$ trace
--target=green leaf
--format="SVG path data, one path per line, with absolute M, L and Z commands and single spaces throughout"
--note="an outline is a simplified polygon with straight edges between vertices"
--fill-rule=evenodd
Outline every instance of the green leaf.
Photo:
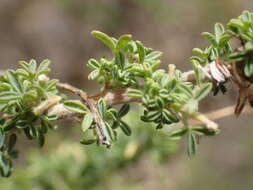
M 29 126 L 28 123 L 28 121 L 26 120 L 18 120 L 15 124 L 16 128 L 21 129 L 23 129 Z
M 34 139 L 38 137 L 37 129 L 33 126 L 31 126 L 27 129 L 29 129 L 29 133 L 31 138 Z
M 115 43 L 111 37 L 110 37 L 106 34 L 102 32 L 98 31 L 92 31 L 91 34 L 96 38 L 100 40 L 114 52 L 116 47 Z
M 223 35 L 222 35 L 219 42 L 219 46 L 222 47 L 228 43 L 228 41 L 233 37 L 231 35 L 225 34 Z
M 156 100 L 156 104 L 157 102 L 158 107 L 163 108 L 165 106 L 165 102 L 164 101 L 161 97 L 157 97 Z
M 196 90 L 195 96 L 195 100 L 199 101 L 205 97 L 209 94 L 212 88 L 212 84 L 210 83 L 204 83 L 204 85 L 203 83 L 197 91 Z
M 72 100 L 68 100 L 64 102 L 64 107 L 69 110 L 73 112 L 75 112 L 81 114 L 86 114 L 88 109 L 87 110 L 86 106 L 84 106 L 81 102 Z
M 90 80 L 94 80 L 98 78 L 100 73 L 99 74 L 99 70 L 97 69 L 93 71 L 88 75 L 88 79 Z
M 141 120 L 145 122 L 149 122 L 154 121 L 161 117 L 161 113 L 160 110 L 152 112 L 150 111 L 146 111 L 145 109 L 144 114 L 145 115 L 141 117 Z
M 240 61 L 244 59 L 245 53 L 246 52 L 235 52 L 233 53 L 232 53 L 228 55 L 228 59 L 235 61 Z
M 50 114 L 46 115 L 45 114 L 45 118 L 49 121 L 54 121 L 58 119 L 58 116 L 53 114 L 48 115 Z
M 15 74 L 13 71 L 7 71 L 7 76 L 9 80 L 10 84 L 11 84 L 15 91 L 21 94 L 22 92 L 22 88 L 17 76 Z
M 221 37 L 225 31 L 224 26 L 220 23 L 216 23 L 215 26 L 215 34 L 216 40 L 218 43 Z
M 183 136 L 188 132 L 188 128 L 179 128 L 181 129 L 177 129 L 173 131 L 169 134 L 169 137 L 176 140 L 181 138 Z
M 8 91 L 6 92 L 1 92 L 0 95 L 0 102 L 3 101 L 4 102 L 14 100 L 16 100 L 20 98 L 21 97 L 14 92 L 10 92 Z
M 100 63 L 96 60 L 92 58 L 93 59 L 89 59 L 87 65 L 90 69 L 98 69 L 100 67 Z
M 118 111 L 114 108 L 109 108 L 106 113 L 112 120 L 117 120 L 118 115 Z
M 247 21 L 251 22 L 253 19 L 253 15 L 250 11 L 244 10 L 246 11 L 243 11 L 242 15 L 239 17 L 241 17 L 243 21 Z
M 233 27 L 235 28 L 242 29 L 240 30 L 244 29 L 244 26 L 242 22 L 240 21 L 242 20 L 236 19 L 231 19 L 229 23 L 228 22 L 228 27 L 232 29 L 233 31 Z
M 159 96 L 163 98 L 168 98 L 169 97 L 169 93 L 168 90 L 164 89 L 161 89 L 159 92 Z
M 196 153 L 196 139 L 195 134 L 194 134 L 190 131 L 189 130 L 188 137 L 188 149 L 187 153 L 188 151 L 188 156 L 191 157 L 195 155 Z
M 165 123 L 159 123 L 158 126 L 157 124 L 155 128 L 158 130 L 163 128 L 164 124 Z
M 120 109 L 118 113 L 118 117 L 121 117 L 119 118 L 123 117 L 129 112 L 130 108 L 130 104 L 124 104 Z
M 46 90 L 50 91 L 51 90 L 55 89 L 56 85 L 58 82 L 58 80 L 54 79 L 52 80 L 50 80 L 46 85 Z
M 137 48 L 138 52 L 139 58 L 140 63 L 143 63 L 145 58 L 145 50 L 143 45 L 140 41 L 136 41 Z
M 142 98 L 143 97 L 143 93 L 139 90 L 135 89 L 130 89 L 127 91 L 127 95 L 128 97 L 137 98 Z
M 0 130 L 0 150 L 1 148 L 4 144 L 5 136 L 4 131 L 1 127 Z
M 247 77 L 251 77 L 253 74 L 253 62 L 247 62 L 244 67 L 244 72 Z
M 11 89 L 11 85 L 7 83 L 1 82 L 0 83 L 0 91 L 7 91 Z
M 91 125 L 93 121 L 93 117 L 91 113 L 89 111 L 84 117 L 83 121 L 82 122 L 82 126 L 81 124 L 82 128 L 82 131 L 85 132 L 88 130 Z
M 101 97 L 98 101 L 98 109 L 100 114 L 102 118 L 105 118 L 106 110 L 106 104 L 104 99 L 102 98 Z
M 28 102 L 32 101 L 36 101 L 38 97 L 37 93 L 35 92 L 37 91 L 32 90 L 31 91 L 27 91 L 23 96 L 23 100 Z
M 85 145 L 89 145 L 94 143 L 97 142 L 97 139 L 84 139 L 80 140 L 80 143 Z
M 37 70 L 37 72 L 39 75 L 42 74 L 47 74 L 47 73 L 49 70 L 49 66 L 51 63 L 51 61 L 47 59 L 46 59 L 42 61 L 39 66 Z
M 206 32 L 204 32 L 203 31 L 202 36 L 208 40 L 213 46 L 217 46 L 218 44 L 214 35 L 210 33 Z
M 122 50 L 124 48 L 125 48 L 128 43 L 132 40 L 132 36 L 128 34 L 124 35 L 122 35 L 119 39 L 116 45 L 116 52 L 118 52 Z
M 201 126 L 193 126 L 192 125 L 191 130 L 197 133 L 199 133 L 203 135 L 209 136 L 213 136 L 218 134 L 219 133 L 218 129 L 217 131 L 213 130 L 209 130 L 208 128 Z
M 12 169 L 11 164 L 10 158 L 9 160 L 5 155 L 0 154 L 0 170 L 3 177 L 9 177 L 11 174 Z
M 179 122 L 179 119 L 168 110 L 167 109 L 163 109 L 163 116 L 169 121 L 173 123 L 175 123 Z
M 183 93 L 189 98 L 191 98 L 193 95 L 192 89 L 188 86 L 183 83 L 179 84 L 181 85 L 178 85 L 177 89 L 181 91 Z
M 252 41 L 252 37 L 248 35 L 250 34 L 248 33 L 249 34 L 239 33 L 240 36 L 243 40 L 248 41 Z
M 34 74 L 36 73 L 37 65 L 37 64 L 36 60 L 32 59 L 31 59 L 28 66 L 31 73 Z
M 248 51 L 253 51 L 253 42 L 247 42 L 245 45 L 246 52 L 247 51 L 250 52 Z
M 145 61 L 152 61 L 157 59 L 161 57 L 162 53 L 163 52 L 158 51 L 154 51 L 150 53 L 145 56 Z
M 27 127 L 23 129 L 23 131 L 28 139 L 32 140 L 33 138 L 33 136 L 31 136 L 30 131 L 30 127 Z
M 44 131 L 38 130 L 38 141 L 39 147 L 43 147 L 45 143 L 45 136 L 43 132 Z
M 124 69 L 125 65 L 125 58 L 123 54 L 124 53 L 119 52 L 115 57 L 115 62 L 118 66 L 119 65 L 120 68 L 123 69 Z M 117 70 L 118 72 L 118 69 Z
M 29 66 L 28 65 L 30 64 L 25 61 L 19 61 L 19 63 L 24 70 L 27 70 L 25 71 L 29 73 Z
M 116 140 L 114 132 L 111 126 L 106 122 L 105 123 L 105 129 L 107 136 L 108 138 L 109 136 L 110 141 L 115 141 Z M 106 145 L 109 147 L 110 147 L 111 144 Z
M 203 74 L 199 66 L 200 65 L 199 62 L 193 59 L 190 61 L 192 62 L 192 66 L 194 71 L 196 80 L 198 85 L 201 85 L 203 77 Z
M 204 57 L 205 53 L 203 52 L 204 51 L 198 48 L 193 48 L 192 52 L 196 55 L 202 57 Z
M 119 125 L 121 129 L 124 133 L 125 135 L 130 136 L 132 132 L 131 129 L 127 123 L 121 120 L 118 121 L 120 121 L 120 125 Z

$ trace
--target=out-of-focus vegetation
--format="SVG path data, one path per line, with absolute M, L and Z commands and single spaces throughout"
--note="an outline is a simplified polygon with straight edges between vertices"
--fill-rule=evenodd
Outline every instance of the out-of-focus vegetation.
M 86 189 L 104 189 L 104 185 L 109 186 L 105 189 L 111 189 L 109 183 L 113 182 L 113 178 L 122 173 L 130 166 L 135 164 L 141 159 L 147 157 L 156 164 L 165 164 L 167 161 L 169 156 L 177 150 L 177 142 L 169 140 L 168 131 L 164 130 L 156 131 L 155 133 L 154 127 L 148 124 L 138 121 L 138 112 L 133 112 L 125 120 L 131 123 L 134 128 L 133 134 L 131 137 L 127 137 L 121 134 L 119 140 L 112 149 L 107 149 L 95 145 L 82 147 L 84 146 L 72 142 L 68 140 L 61 143 L 56 147 L 52 147 L 53 149 L 43 154 L 37 150 L 32 151 L 29 157 L 28 166 L 17 170 L 15 175 L 7 180 L 3 180 L 0 184 L 0 189 L 6 189 L 25 190 L 29 189 L 44 190 L 73 189 L 77 190 Z M 131 185 L 126 180 L 124 183 L 128 189 Z M 61 140 L 56 135 L 55 139 Z

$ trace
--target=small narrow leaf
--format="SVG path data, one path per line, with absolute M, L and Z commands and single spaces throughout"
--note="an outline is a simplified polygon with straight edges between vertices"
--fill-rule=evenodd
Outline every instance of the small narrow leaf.
M 89 145 L 94 143 L 97 142 L 97 139 L 84 139 L 80 140 L 80 143 L 85 145 Z
M 74 112 L 82 114 L 86 114 L 88 109 L 80 102 L 78 101 L 68 100 L 64 102 L 64 107 L 69 110 Z
M 203 31 L 202 36 L 208 40 L 212 45 L 217 46 L 218 44 L 216 40 L 214 35 L 210 33 L 206 32 L 204 32 Z
M 181 128 L 173 131 L 169 134 L 170 138 L 175 139 L 179 139 L 183 136 L 188 132 L 188 128 Z
M 228 41 L 233 37 L 230 35 L 225 34 L 223 35 L 222 35 L 219 42 L 219 46 L 222 47 L 228 43 Z
M 204 56 L 204 52 L 200 49 L 199 48 L 195 48 L 191 51 L 196 55 L 202 57 Z
M 0 154 L 0 173 L 1 173 L 3 177 L 9 177 L 11 174 L 12 169 L 11 164 L 10 158 L 9 160 L 5 155 Z
M 18 79 L 16 75 L 15 75 L 13 71 L 7 71 L 7 76 L 9 80 L 10 83 L 16 92 L 21 93 L 22 93 L 22 89 L 21 84 L 20 84 Z
M 0 149 L 4 144 L 5 136 L 4 131 L 1 127 L 0 129 Z
M 4 102 L 14 100 L 16 100 L 20 98 L 21 97 L 14 92 L 7 91 L 5 92 L 1 92 L 0 95 L 0 102 L 3 101 Z
M 97 69 L 93 71 L 88 75 L 88 79 L 90 80 L 94 80 L 98 78 L 99 76 L 99 70 Z
M 43 147 L 45 143 L 45 137 L 44 133 L 40 130 L 38 130 L 38 141 L 39 147 Z
M 199 101 L 205 97 L 209 94 L 212 88 L 212 84 L 210 83 L 205 83 L 201 85 L 200 89 L 197 90 L 195 94 L 195 100 Z
M 177 89 L 181 91 L 183 93 L 188 97 L 191 98 L 193 95 L 192 89 L 188 86 L 183 83 L 179 85 L 178 85 Z
M 98 69 L 100 66 L 100 64 L 97 60 L 93 59 L 89 59 L 87 65 L 90 69 Z
M 196 80 L 198 85 L 201 85 L 203 77 L 203 74 L 199 66 L 200 66 L 199 62 L 193 59 L 190 61 L 192 62 L 192 66 L 194 71 Z
M 131 42 L 132 36 L 128 34 L 126 35 L 122 35 L 119 39 L 116 45 L 116 52 L 118 52 L 122 50 L 127 45 L 130 40 Z
M 0 91 L 7 91 L 11 89 L 11 85 L 7 83 L 1 82 L 0 85 Z
M 39 66 L 37 70 L 37 73 L 40 74 L 46 74 L 49 70 L 49 66 L 51 63 L 51 61 L 47 59 L 46 59 L 42 61 Z
M 32 59 L 31 59 L 28 66 L 31 73 L 34 74 L 36 73 L 37 65 L 37 64 L 36 60 Z
M 145 61 L 152 61 L 157 59 L 161 57 L 162 53 L 163 52 L 158 51 L 154 51 L 150 53 L 145 56 Z
M 196 133 L 199 133 L 203 135 L 209 136 L 213 136 L 219 133 L 219 131 L 217 130 L 209 130 L 208 128 L 201 126 L 192 126 L 191 129 L 193 131 Z
M 224 26 L 220 23 L 216 23 L 215 26 L 215 33 L 216 41 L 220 42 L 219 41 L 222 35 L 225 31 Z
M 167 120 L 172 122 L 175 123 L 179 122 L 179 119 L 168 110 L 166 109 L 164 109 L 163 112 L 163 116 L 166 117 Z
M 116 139 L 115 140 L 115 135 L 113 130 L 111 126 L 109 124 L 105 122 L 105 128 L 107 135 L 110 139 L 110 141 L 115 141 Z M 110 145 L 107 146 L 110 147 Z
M 227 26 L 231 29 L 235 28 L 242 29 L 244 28 L 244 26 L 242 22 L 240 21 L 242 20 L 236 19 L 231 19 Z
M 106 113 L 106 104 L 104 99 L 102 98 L 101 97 L 98 101 L 98 109 L 100 114 L 102 118 L 104 118 Z
M 196 153 L 196 139 L 195 134 L 194 134 L 190 131 L 189 130 L 188 137 L 188 149 L 187 153 L 188 151 L 188 156 L 191 157 L 195 155 Z
M 247 62 L 244 67 L 244 72 L 247 77 L 251 77 L 253 74 L 253 63 L 249 62 Z
M 123 131 L 125 135 L 130 136 L 132 132 L 131 129 L 127 123 L 121 120 L 120 121 L 120 125 L 119 125 L 122 130 Z
M 113 51 L 115 51 L 116 46 L 115 43 L 111 37 L 110 37 L 106 34 L 102 32 L 98 31 L 92 31 L 91 34 L 96 38 L 100 40 Z
M 140 64 L 141 62 L 142 64 L 145 58 L 145 50 L 143 45 L 140 41 L 136 41 L 137 48 L 139 57 Z
M 124 116 L 129 112 L 130 108 L 130 104 L 124 104 L 120 109 L 118 113 L 118 117 L 120 117 L 120 118 Z
M 115 62 L 118 66 L 119 65 L 120 68 L 123 69 L 124 69 L 125 65 L 125 58 L 123 54 L 124 53 L 119 52 L 115 57 Z
M 82 122 L 82 131 L 85 132 L 88 130 L 91 125 L 93 121 L 93 117 L 91 113 L 89 111 L 84 117 L 83 121 Z
M 134 89 L 130 89 L 127 91 L 127 96 L 129 97 L 136 98 L 140 98 L 144 95 L 143 94 L 140 90 Z

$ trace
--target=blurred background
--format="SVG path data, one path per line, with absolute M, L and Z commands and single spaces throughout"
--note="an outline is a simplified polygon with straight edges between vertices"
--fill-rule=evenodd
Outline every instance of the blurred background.
M 221 134 L 215 137 L 202 139 L 197 155 L 189 160 L 186 153 L 185 142 L 172 142 L 166 136 L 166 131 L 154 132 L 153 128 L 137 120 L 136 113 L 125 120 L 131 120 L 134 135 L 130 138 L 123 137 L 110 151 L 96 146 L 87 147 L 79 144 L 81 130 L 76 123 L 67 122 L 56 131 L 49 135 L 46 144 L 42 150 L 38 150 L 35 144 L 25 140 L 20 142 L 19 147 L 22 153 L 15 164 L 15 171 L 12 177 L 7 179 L 0 179 L 0 189 L 13 190 L 49 190 L 116 189 L 149 190 L 166 189 L 181 190 L 185 189 L 204 190 L 212 189 L 221 190 L 226 188 L 232 190 L 251 190 L 253 186 L 253 142 L 252 135 L 253 131 L 251 115 L 243 115 L 238 119 L 232 117 L 220 119 L 218 122 L 222 130 Z M 201 32 L 206 31 L 213 32 L 213 26 L 217 21 L 226 24 L 229 19 L 236 17 L 244 10 L 253 11 L 253 4 L 251 0 L 103 0 L 0 0 L 0 70 L 16 68 L 18 60 L 28 60 L 33 58 L 39 61 L 48 58 L 53 61 L 51 76 L 80 87 L 89 92 L 94 92 L 99 86 L 93 82 L 87 80 L 88 70 L 85 66 L 88 59 L 110 54 L 109 50 L 98 41 L 92 38 L 90 34 L 91 30 L 100 30 L 112 36 L 118 37 L 122 34 L 129 33 L 149 47 L 164 52 L 162 59 L 164 69 L 170 63 L 175 64 L 180 70 L 188 70 L 191 66 L 188 60 L 191 55 L 192 48 L 197 47 L 203 48 L 208 44 L 201 37 Z M 231 86 L 226 96 L 209 97 L 201 104 L 201 111 L 206 112 L 235 104 L 237 91 Z

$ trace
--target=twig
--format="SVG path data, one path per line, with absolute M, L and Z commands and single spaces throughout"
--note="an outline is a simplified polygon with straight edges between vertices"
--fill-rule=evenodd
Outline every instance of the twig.
M 108 135 L 105 129 L 105 124 L 98 111 L 96 101 L 93 99 L 88 97 L 88 96 L 84 91 L 73 86 L 69 84 L 65 83 L 60 83 L 60 81 L 57 85 L 57 87 L 61 89 L 66 90 L 73 93 L 74 94 L 78 95 L 81 99 L 82 102 L 86 105 L 87 105 L 90 110 L 91 114 L 92 114 L 96 124 L 96 129 L 99 136 L 100 143 L 105 145 L 110 146 L 110 143 Z

